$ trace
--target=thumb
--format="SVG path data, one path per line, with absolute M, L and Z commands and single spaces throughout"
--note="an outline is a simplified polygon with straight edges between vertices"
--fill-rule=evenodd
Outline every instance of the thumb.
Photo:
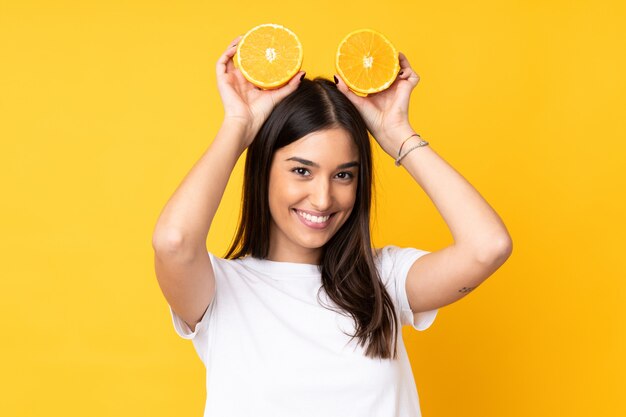
M 354 93 L 345 83 L 341 77 L 337 75 L 334 75 L 334 79 L 338 89 L 354 104 L 356 105 L 360 104 L 363 100 L 363 98 Z
M 298 86 L 306 74 L 306 71 L 300 71 L 292 77 L 289 82 L 275 91 L 276 98 L 280 100 L 282 99 L 297 89 Z

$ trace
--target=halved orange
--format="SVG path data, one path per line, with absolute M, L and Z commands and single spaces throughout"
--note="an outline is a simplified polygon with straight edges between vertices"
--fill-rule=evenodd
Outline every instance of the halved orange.
M 336 55 L 336 70 L 350 89 L 358 95 L 363 96 L 385 90 L 394 82 L 400 69 L 398 52 L 393 45 L 383 34 L 371 29 L 360 29 L 349 33 L 339 44 Z
M 250 29 L 242 38 L 238 44 L 236 53 L 233 59 L 236 66 L 247 80 L 259 87 L 265 89 L 279 88 L 288 82 L 301 68 L 303 59 L 303 48 L 296 34 L 287 28 L 277 24 L 263 24 Z

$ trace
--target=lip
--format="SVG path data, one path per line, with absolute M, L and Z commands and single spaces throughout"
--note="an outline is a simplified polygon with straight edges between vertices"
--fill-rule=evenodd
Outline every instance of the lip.
M 298 209 L 293 209 L 293 212 L 296 217 L 305 225 L 310 228 L 319 230 L 327 228 L 330 224 L 333 218 L 335 213 L 331 213 L 329 218 L 326 222 L 322 223 L 316 223 L 309 221 L 297 213 Z M 308 213 L 308 211 L 300 210 L 298 210 L 303 212 Z

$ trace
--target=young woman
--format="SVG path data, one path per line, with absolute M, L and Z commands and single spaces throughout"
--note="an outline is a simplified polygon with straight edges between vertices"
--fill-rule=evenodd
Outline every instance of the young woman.
M 412 417 L 420 415 L 419 400 L 400 329 L 403 324 L 423 331 L 432 324 L 439 308 L 463 298 L 501 266 L 511 254 L 511 238 L 499 217 L 478 192 L 415 133 L 407 117 L 410 95 L 420 79 L 400 53 L 401 73 L 390 89 L 364 98 L 350 92 L 342 80 L 306 79 L 301 72 L 280 90 L 260 91 L 245 79 L 232 63 L 238 37 L 217 62 L 217 81 L 225 112 L 223 123 L 214 141 L 169 200 L 159 218 L 153 238 L 157 279 L 170 307 L 177 334 L 191 340 L 207 371 L 205 416 L 342 416 Z M 434 252 L 390 245 L 376 249 L 371 247 L 370 224 L 372 161 L 368 130 L 385 152 L 398 161 L 432 199 L 452 232 L 455 244 Z M 237 160 L 247 148 L 242 209 L 238 232 L 224 259 L 206 251 L 206 238 L 228 180 Z

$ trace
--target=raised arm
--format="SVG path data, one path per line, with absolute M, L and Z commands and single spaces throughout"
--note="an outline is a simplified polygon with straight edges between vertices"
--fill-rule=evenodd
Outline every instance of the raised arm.
M 243 152 L 251 143 L 260 127 L 275 105 L 296 88 L 302 74 L 298 74 L 286 85 L 277 90 L 265 91 L 259 90 L 246 80 L 232 62 L 239 36 L 219 59 L 216 67 L 218 87 L 225 111 L 224 120 L 213 142 L 192 168 L 166 204 L 159 217 L 151 240 L 155 253 L 155 269 L 159 285 L 170 306 L 193 330 L 214 298 L 216 287 L 214 273 L 206 247 L 206 240 L 214 217 L 235 164 Z
M 451 231 L 454 241 L 449 247 L 424 255 L 414 262 L 407 275 L 406 290 L 412 311 L 416 313 L 435 309 L 451 303 L 463 297 L 491 275 L 505 262 L 512 252 L 512 239 L 499 216 L 472 185 L 429 146 L 423 146 L 411 151 L 401 161 L 402 165 L 429 196 Z M 386 153 L 396 160 L 402 142 L 415 132 L 408 120 L 408 109 L 411 92 L 419 83 L 419 76 L 412 70 L 406 57 L 399 53 L 401 73 L 389 89 L 367 97 L 360 97 L 349 91 L 343 80 L 337 79 L 338 87 L 357 107 L 367 123 L 369 130 Z M 405 142 L 402 153 L 419 143 L 421 139 L 414 137 Z
M 240 125 L 224 123 L 221 127 L 212 144 L 190 171 L 166 204 L 157 222 L 153 235 L 152 242 L 155 253 L 155 268 L 157 279 L 163 293 L 173 310 L 193 329 L 214 297 L 215 289 L 214 273 L 206 247 L 206 241 L 211 224 L 219 205 L 231 173 L 242 151 L 241 146 L 243 131 Z
M 428 195 L 439 211 L 453 235 L 454 243 L 447 247 L 423 256 L 414 262 L 407 275 L 406 291 L 412 311 L 417 312 L 429 311 L 452 303 L 467 295 L 497 270 L 512 253 L 512 241 L 507 230 L 499 216 L 472 185 L 429 146 L 424 146 L 411 151 L 401 162 L 403 166 Z M 419 141 L 412 138 L 403 145 L 412 147 Z M 412 133 L 409 131 L 405 138 Z

